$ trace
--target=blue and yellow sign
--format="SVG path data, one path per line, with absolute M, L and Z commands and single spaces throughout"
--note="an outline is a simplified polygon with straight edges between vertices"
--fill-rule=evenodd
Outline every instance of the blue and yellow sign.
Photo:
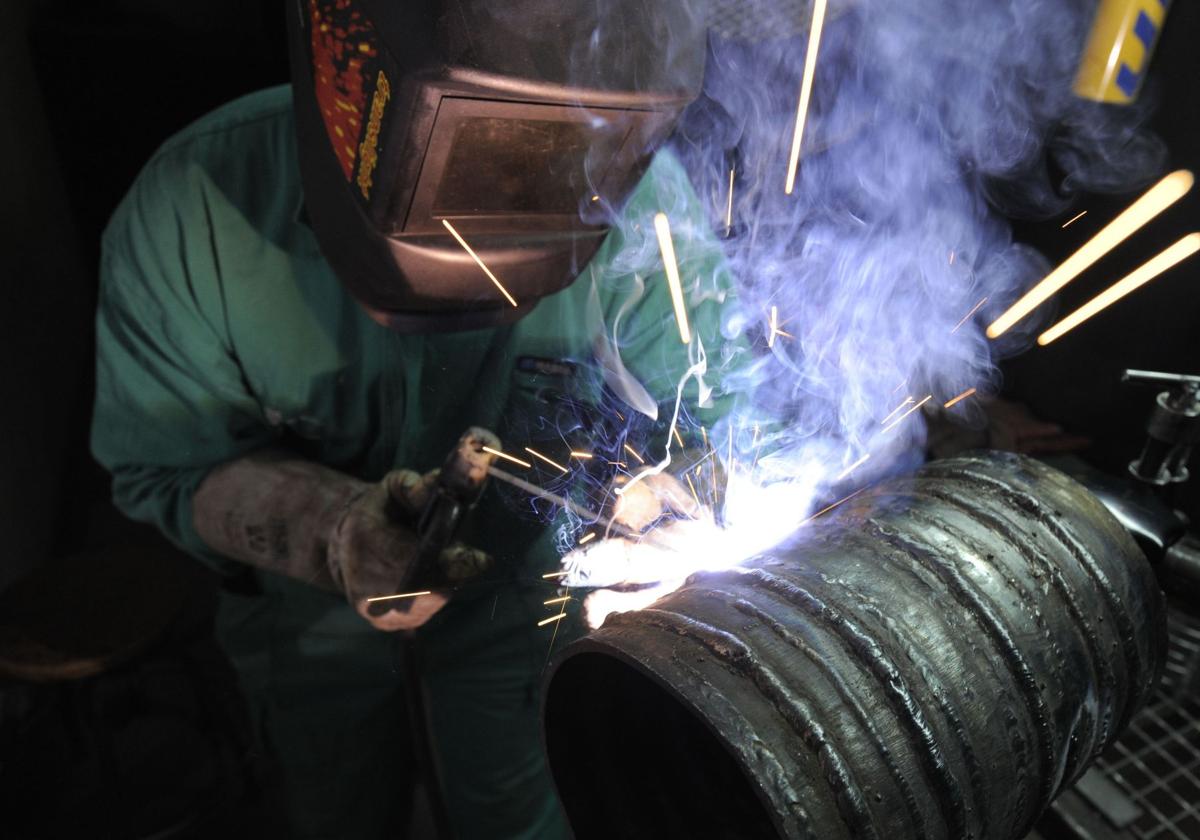
M 1152 53 L 1166 15 L 1170 0 L 1101 0 L 1080 65 L 1073 89 L 1078 96 L 1104 103 L 1128 104 L 1136 99 L 1149 64 Z

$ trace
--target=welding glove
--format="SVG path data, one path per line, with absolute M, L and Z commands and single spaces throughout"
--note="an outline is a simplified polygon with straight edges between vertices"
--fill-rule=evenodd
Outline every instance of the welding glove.
M 378 483 L 363 482 L 332 469 L 274 450 L 247 456 L 214 469 L 194 493 L 192 507 L 194 528 L 203 541 L 215 551 L 237 560 L 344 594 L 360 615 L 380 630 L 416 629 L 446 604 L 446 595 L 436 592 L 405 599 L 406 611 L 392 609 L 379 616 L 369 614 L 367 598 L 403 592 L 410 579 L 419 546 L 414 526 L 436 481 L 437 471 L 422 476 L 408 470 L 391 471 Z M 446 577 L 453 581 L 468 578 L 491 565 L 486 553 L 453 543 L 439 557 Z
M 622 474 L 613 483 L 615 499 L 612 510 L 612 519 L 635 531 L 641 532 L 663 517 L 673 514 L 693 519 L 705 516 L 705 509 L 686 487 L 670 473 L 660 472 L 635 480 Z

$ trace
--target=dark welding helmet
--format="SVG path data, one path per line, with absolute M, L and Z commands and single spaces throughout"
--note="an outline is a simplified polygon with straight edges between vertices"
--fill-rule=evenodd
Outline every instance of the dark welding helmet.
M 405 333 L 462 330 L 512 322 L 528 312 L 539 299 L 569 285 L 589 260 L 606 234 L 606 218 L 625 201 L 679 114 L 700 90 L 705 55 L 704 22 L 695 0 L 293 0 L 289 17 L 294 103 L 306 213 L 323 253 L 347 288 L 377 319 Z

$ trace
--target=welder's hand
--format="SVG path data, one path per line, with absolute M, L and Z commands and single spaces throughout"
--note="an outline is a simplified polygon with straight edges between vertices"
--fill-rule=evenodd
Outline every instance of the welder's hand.
M 368 598 L 405 593 L 417 556 L 418 538 L 413 528 L 437 481 L 437 470 L 423 475 L 407 470 L 396 470 L 388 474 L 378 483 L 370 485 L 347 505 L 329 538 L 327 559 L 332 577 L 361 615 L 377 629 L 388 631 L 415 629 L 427 621 L 447 603 L 447 596 L 436 592 L 396 600 L 406 602 L 407 611 L 392 609 L 379 616 L 370 615 Z M 459 544 L 452 544 L 444 549 L 440 558 L 443 568 L 451 579 L 465 579 L 490 566 L 490 558 L 481 551 Z
M 666 514 L 676 514 L 692 519 L 705 517 L 706 512 L 684 485 L 670 474 L 664 472 L 647 476 L 635 482 L 625 476 L 620 476 L 614 484 L 617 493 L 612 511 L 612 519 L 635 531 L 641 532 Z
M 436 472 L 422 476 L 407 470 L 391 472 L 379 483 L 366 483 L 331 468 L 299 458 L 283 450 L 261 450 L 212 468 L 192 497 L 192 525 L 203 542 L 220 555 L 344 595 L 372 625 L 384 630 L 411 629 L 423 624 L 447 602 L 444 595 L 436 593 L 404 600 L 407 610 L 391 610 L 380 616 L 366 615 L 366 597 L 403 593 L 415 567 L 418 549 L 417 520 L 438 477 Z M 442 552 L 442 574 L 453 583 L 465 579 L 491 563 L 484 553 L 454 544 Z
M 1037 418 L 1026 404 L 1000 399 L 987 401 L 985 408 L 988 419 L 988 443 L 993 448 L 1027 454 L 1042 454 L 1079 451 L 1090 445 L 1090 438 L 1066 433 L 1060 425 Z

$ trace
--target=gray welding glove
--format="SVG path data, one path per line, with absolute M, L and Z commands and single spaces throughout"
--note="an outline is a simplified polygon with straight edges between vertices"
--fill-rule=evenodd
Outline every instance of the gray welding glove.
M 370 615 L 367 598 L 404 592 L 418 552 L 415 524 L 436 481 L 436 471 L 423 476 L 408 470 L 391 471 L 378 483 L 363 482 L 332 469 L 277 451 L 259 452 L 223 465 L 209 473 L 193 496 L 193 527 L 208 546 L 225 556 L 343 594 L 364 618 L 380 630 L 414 629 L 424 623 L 446 603 L 446 594 L 437 592 L 404 599 L 406 609 Z M 465 546 L 452 545 L 443 550 L 441 559 L 447 578 L 466 577 L 490 565 L 486 554 Z

